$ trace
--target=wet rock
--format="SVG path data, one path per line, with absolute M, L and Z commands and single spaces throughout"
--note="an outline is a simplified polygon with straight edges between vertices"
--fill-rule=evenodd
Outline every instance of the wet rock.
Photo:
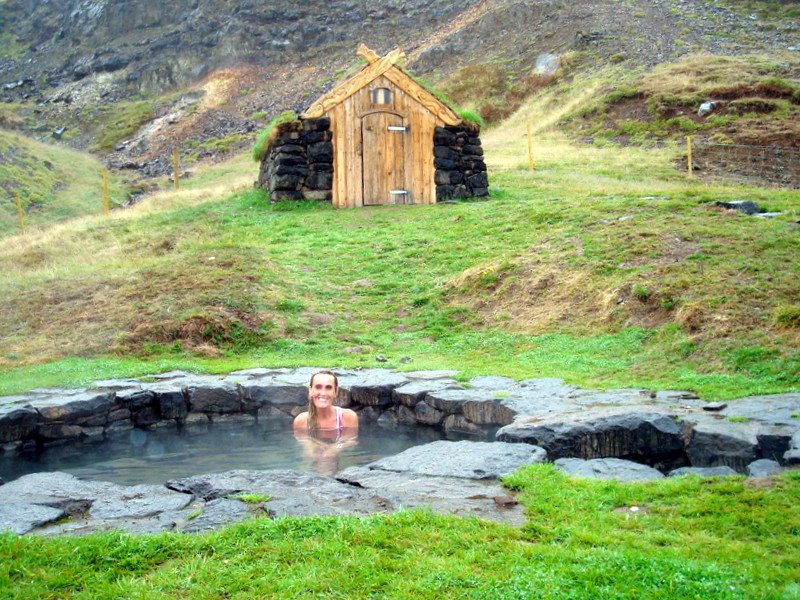
M 5 404 L 0 402 L 0 444 L 31 438 L 36 429 L 39 416 L 38 412 L 32 407 L 28 405 L 22 406 L 13 403 Z
M 370 406 L 389 406 L 392 402 L 392 393 L 395 388 L 400 387 L 409 383 L 408 378 L 399 373 L 377 370 L 373 370 L 361 374 L 347 375 L 339 379 L 339 386 L 349 390 L 352 401 L 358 404 Z
M 800 464 L 800 431 L 798 431 L 792 436 L 789 448 L 784 455 L 783 459 L 786 465 L 793 466 Z
M 682 467 L 669 472 L 668 477 L 673 477 L 693 474 L 702 477 L 714 477 L 738 475 L 737 471 L 727 466 L 718 466 L 716 467 Z
M 501 506 L 494 502 L 494 498 L 509 493 L 498 482 L 485 480 L 465 479 L 453 477 L 437 477 L 372 469 L 368 467 L 352 467 L 337 474 L 337 479 L 346 483 L 377 492 L 398 509 L 425 508 L 441 513 L 467 517 L 472 517 L 519 526 L 524 525 L 525 517 L 521 505 L 510 505 Z
M 84 516 L 77 520 L 84 524 L 88 521 L 107 524 L 126 519 L 144 519 L 162 513 L 180 510 L 191 502 L 193 496 L 172 491 L 161 485 L 123 486 L 107 482 L 83 481 L 71 475 L 60 472 L 29 474 L 0 487 L 0 510 L 5 516 L 4 523 L 28 523 L 28 525 L 15 525 L 14 528 L 28 527 L 28 532 L 42 525 L 33 523 L 29 515 L 36 514 L 49 514 L 34 507 L 55 507 L 62 513 L 53 517 L 51 521 L 67 516 L 66 506 L 76 503 L 87 503 L 90 507 Z
M 232 499 L 220 498 L 207 503 L 200 514 L 188 521 L 180 530 L 189 533 L 193 533 L 216 530 L 231 524 L 253 518 L 257 513 L 252 511 L 244 501 Z
M 107 415 L 112 409 L 117 407 L 115 393 L 108 391 L 102 392 L 83 391 L 75 394 L 65 395 L 58 394 L 48 395 L 32 401 L 30 405 L 39 412 L 41 422 L 47 423 L 70 423 L 80 425 L 85 423 L 89 419 L 96 419 L 101 415 Z
M 429 476 L 452 477 L 467 479 L 496 479 L 514 472 L 523 465 L 541 463 L 546 460 L 548 454 L 541 448 L 525 444 L 510 444 L 499 442 L 491 442 L 451 441 L 441 440 L 427 444 L 410 448 L 396 455 L 384 458 L 369 464 L 368 469 Z
M 496 436 L 499 441 L 520 442 L 539 445 L 544 448 L 551 458 L 576 457 L 587 459 L 605 457 L 627 457 L 655 462 L 672 455 L 682 454 L 684 447 L 684 427 L 669 414 L 653 413 L 636 413 L 622 412 L 605 416 L 604 412 L 621 408 L 589 411 L 575 415 L 572 421 L 562 421 L 560 416 L 552 417 L 548 421 L 540 420 L 530 423 L 517 423 L 500 429 Z
M 460 387 L 447 381 L 409 381 L 411 382 L 394 389 L 392 392 L 393 401 L 397 404 L 401 404 L 407 407 L 413 408 L 419 402 L 423 400 L 428 393 L 441 391 L 453 387 Z
M 686 454 L 692 466 L 728 466 L 741 473 L 745 472 L 748 465 L 758 458 L 758 444 L 756 436 L 759 426 L 756 422 L 741 423 L 715 419 L 711 421 L 707 419 L 699 419 L 703 416 L 698 414 L 697 419 L 693 424 L 686 446 Z
M 614 458 L 593 459 L 587 460 L 576 458 L 562 458 L 554 462 L 556 467 L 570 476 L 577 477 L 600 479 L 610 479 L 624 482 L 637 481 L 644 481 L 665 478 L 661 472 L 651 467 L 630 461 Z
M 395 511 L 395 507 L 378 493 L 348 485 L 326 476 L 291 470 L 278 470 L 258 471 L 236 470 L 227 472 L 186 478 L 167 482 L 168 488 L 201 492 L 207 497 L 226 497 L 235 493 L 262 494 L 270 499 L 263 504 L 272 516 L 301 516 L 358 514 L 365 515 Z
M 187 396 L 191 410 L 197 412 L 222 414 L 227 413 L 235 413 L 241 411 L 241 401 L 237 390 L 233 385 L 224 383 L 213 385 L 190 385 L 186 387 Z
M 747 475 L 750 477 L 762 478 L 771 477 L 779 474 L 785 470 L 777 461 L 766 459 L 759 459 L 749 464 L 747 468 Z

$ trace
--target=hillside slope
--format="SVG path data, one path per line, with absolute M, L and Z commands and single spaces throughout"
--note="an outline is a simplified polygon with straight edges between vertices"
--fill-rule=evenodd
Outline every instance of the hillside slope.
M 470 64 L 489 65 L 497 74 L 500 87 L 509 87 L 530 74 L 541 54 L 577 54 L 577 68 L 584 71 L 615 63 L 631 73 L 696 52 L 730 55 L 759 52 L 792 57 L 800 43 L 800 31 L 789 4 L 773 12 L 746 12 L 739 3 L 722 4 L 695 0 L 664 0 L 639 4 L 606 0 L 578 3 L 549 0 L 475 0 L 457 3 L 429 0 L 361 5 L 343 1 L 327 2 L 323 11 L 293 2 L 260 4 L 247 1 L 181 0 L 165 5 L 145 0 L 116 4 L 108 2 L 8 0 L 0 6 L 0 39 L 5 46 L 0 68 L 6 122 L 22 132 L 104 154 L 109 165 L 151 176 L 169 173 L 171 150 L 179 148 L 185 162 L 219 159 L 245 147 L 256 129 L 286 108 L 301 109 L 327 90 L 356 62 L 355 49 L 362 41 L 382 53 L 399 46 L 406 50 L 409 69 L 437 84 Z M 478 84 L 477 97 L 492 95 Z

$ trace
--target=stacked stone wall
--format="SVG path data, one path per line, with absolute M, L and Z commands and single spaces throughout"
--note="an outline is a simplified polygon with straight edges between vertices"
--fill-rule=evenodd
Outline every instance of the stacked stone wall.
M 434 157 L 436 192 L 437 201 L 488 196 L 488 178 L 479 133 L 463 126 L 436 127 L 434 134 Z
M 791 417 L 800 411 L 800 394 L 751 397 L 731 401 L 730 413 L 726 403 L 706 404 L 688 392 L 655 392 L 640 389 L 582 390 L 553 379 L 534 379 L 517 382 L 505 377 L 475 376 L 465 388 L 454 379 L 456 371 L 424 371 L 400 373 L 388 369 L 339 371 L 339 404 L 357 411 L 361 420 L 393 426 L 402 424 L 436 426 L 449 433 L 491 436 L 500 441 L 534 444 L 545 449 L 551 458 L 622 458 L 653 465 L 665 472 L 682 466 L 703 467 L 725 466 L 744 473 L 753 461 L 765 459 L 788 465 L 800 465 L 800 423 Z M 97 382 L 97 388 L 84 390 L 37 390 L 18 396 L 0 397 L 0 454 L 30 450 L 38 446 L 109 439 L 139 429 L 192 426 L 232 420 L 239 423 L 277 421 L 290 428 L 292 418 L 307 408 L 307 383 L 315 368 L 255 369 L 222 376 L 199 376 L 178 372 L 157 376 L 157 381 L 121 380 Z M 747 417 L 748 423 L 732 422 L 725 416 Z
M 271 201 L 294 200 L 309 200 L 332 201 L 333 157 L 332 133 L 330 129 L 330 118 L 319 118 L 292 122 L 279 126 L 279 130 L 262 161 L 257 186 L 269 192 Z

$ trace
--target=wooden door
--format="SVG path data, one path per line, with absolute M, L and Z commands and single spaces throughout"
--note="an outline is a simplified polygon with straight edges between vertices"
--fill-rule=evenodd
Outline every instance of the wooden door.
M 405 189 L 404 150 L 407 133 L 403 118 L 399 115 L 387 112 L 374 112 L 363 115 L 361 127 L 361 140 L 363 199 L 363 205 L 379 205 L 412 203 L 410 191 Z

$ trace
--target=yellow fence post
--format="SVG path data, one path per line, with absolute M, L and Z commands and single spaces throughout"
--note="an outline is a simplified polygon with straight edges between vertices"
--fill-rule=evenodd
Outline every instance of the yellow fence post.
M 527 126 L 527 136 L 529 164 L 529 169 L 532 173 L 534 170 L 534 162 L 532 144 L 532 138 L 531 127 L 529 123 Z
M 173 152 L 174 177 L 174 187 L 176 190 L 180 189 L 179 177 L 180 173 L 179 151 L 176 148 Z
M 18 214 L 19 225 L 21 233 L 25 232 L 24 222 L 23 209 L 22 209 L 20 193 L 18 191 L 16 194 L 16 202 L 17 206 Z
M 692 146 L 692 136 L 686 136 L 687 144 L 687 160 L 688 178 L 693 178 L 693 169 Z
M 107 216 L 109 213 L 109 202 L 108 179 L 108 175 L 107 168 L 103 167 L 102 171 L 103 185 L 103 196 L 104 214 Z

